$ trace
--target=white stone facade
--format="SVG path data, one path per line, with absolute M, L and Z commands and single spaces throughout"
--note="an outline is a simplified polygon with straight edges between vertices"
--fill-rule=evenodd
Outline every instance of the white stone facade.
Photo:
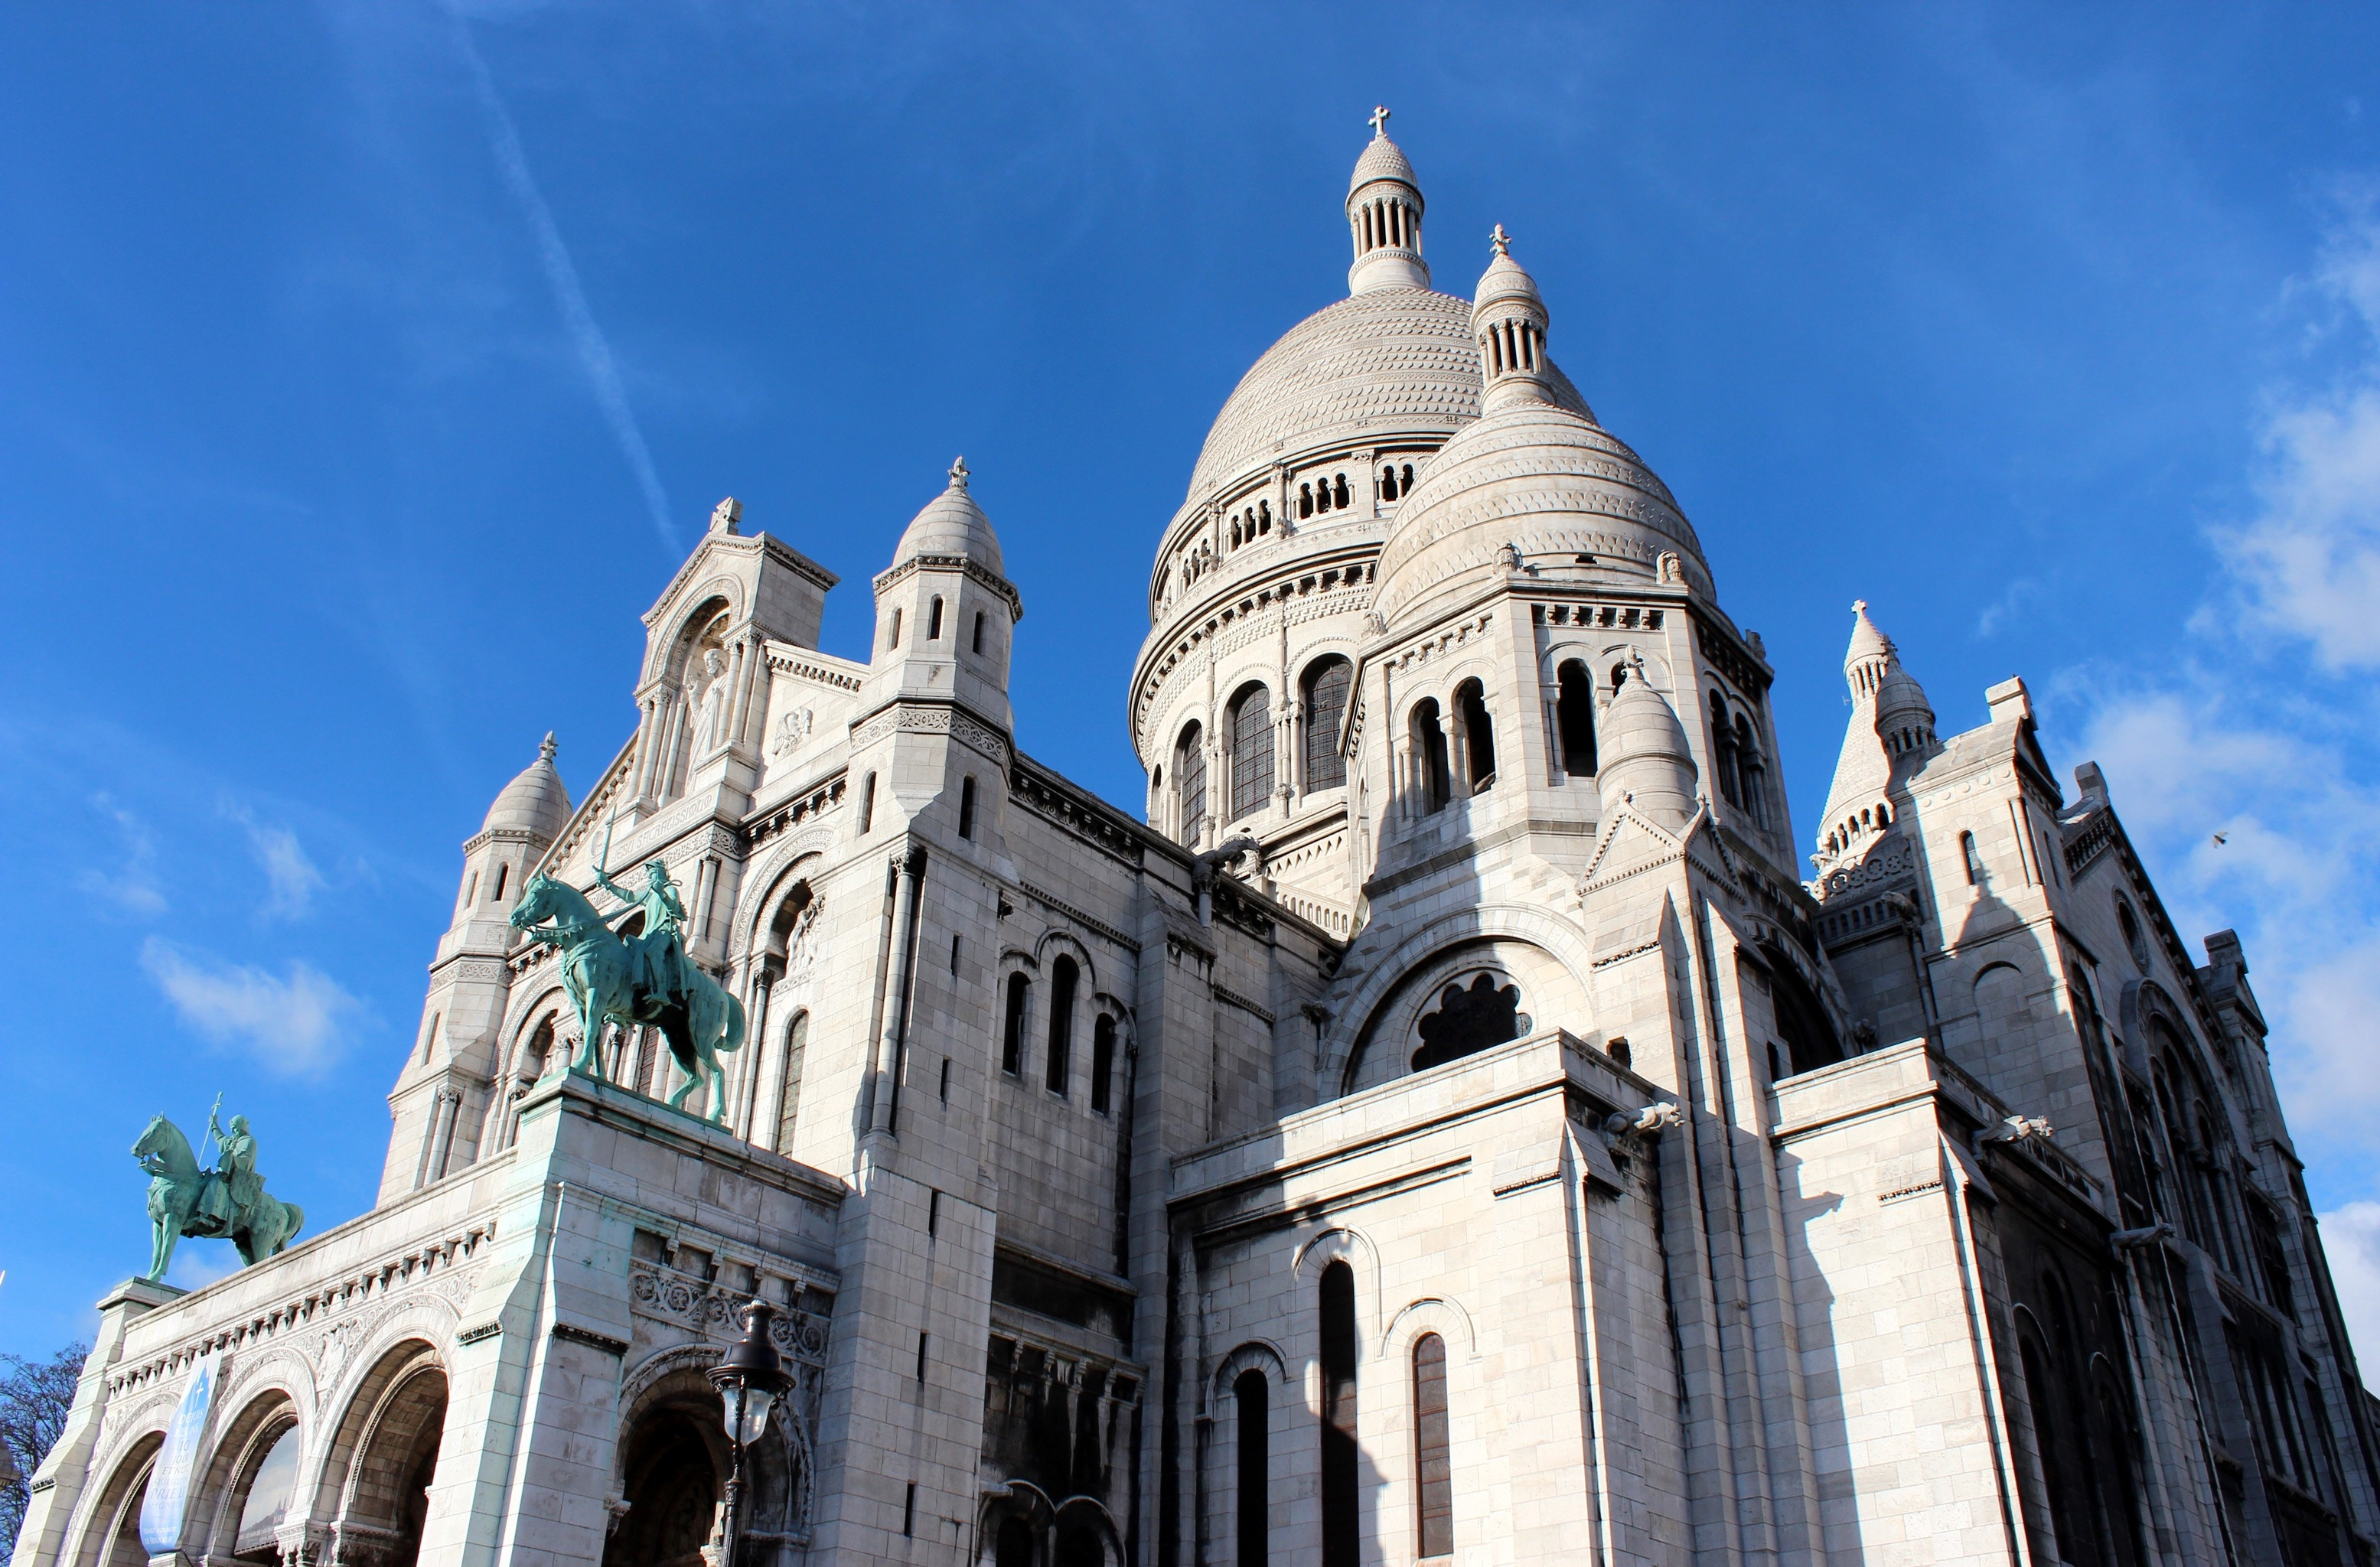
M 1554 318 L 1500 234 L 1474 301 L 1429 291 L 1418 179 L 1383 135 L 1350 183 L 1351 295 L 1289 332 L 1232 395 L 1159 548 L 1127 715 L 1150 783 L 1145 825 L 1014 751 L 1007 679 L 1024 605 L 961 464 L 894 548 L 865 661 L 817 648 L 829 574 L 724 504 L 647 615 L 637 732 L 574 808 L 544 749 L 469 838 L 372 1211 L 194 1294 L 133 1283 L 110 1295 L 67 1436 L 39 1474 L 18 1567 L 113 1567 L 149 1557 L 132 1524 L 168 1418 L 202 1355 L 221 1375 L 174 1561 L 662 1564 L 708 1559 L 727 1454 L 707 1369 L 747 1297 L 771 1300 L 797 1388 L 749 1462 L 746 1562 L 1354 1567 L 1423 1562 L 2366 1563 L 2380 1537 L 2380 1445 L 2331 1292 L 2235 939 L 2184 951 L 2090 767 L 2070 802 L 2044 763 L 2021 682 L 1993 689 L 1986 726 L 1950 737 L 1863 608 L 1845 668 L 1855 708 L 1805 882 L 1782 792 L 1762 645 L 1720 609 L 1712 568 L 1677 502 L 1547 357 Z M 533 872 L 589 892 L 602 856 L 616 874 L 660 858 L 683 890 L 688 954 L 746 1008 L 722 1106 L 647 1031 L 607 1028 L 587 1075 L 550 949 L 522 943 L 504 917 Z

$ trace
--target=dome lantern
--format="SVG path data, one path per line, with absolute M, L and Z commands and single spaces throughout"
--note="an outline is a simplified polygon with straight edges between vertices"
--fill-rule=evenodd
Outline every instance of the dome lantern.
M 1555 399 L 1546 355 L 1546 336 L 1550 319 L 1533 278 L 1509 255 L 1510 237 L 1499 223 L 1491 233 L 1493 257 L 1475 291 L 1472 318 L 1473 332 L 1479 347 L 1484 380 L 1483 412 L 1524 402 L 1552 403 Z
M 1424 203 L 1412 165 L 1397 145 L 1386 137 L 1385 125 L 1390 111 L 1376 106 L 1371 118 L 1374 137 L 1356 163 L 1345 204 L 1354 257 L 1349 274 L 1350 294 L 1358 295 L 1383 289 L 1428 289 L 1431 276 L 1423 257 L 1421 227 Z

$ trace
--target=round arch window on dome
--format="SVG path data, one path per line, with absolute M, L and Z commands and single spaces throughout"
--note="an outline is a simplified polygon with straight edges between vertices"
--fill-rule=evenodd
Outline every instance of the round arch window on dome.
M 1534 1026 L 1529 1014 L 1521 1011 L 1521 989 L 1499 971 L 1480 970 L 1465 983 L 1460 978 L 1443 986 L 1434 1008 L 1422 1016 L 1415 1027 L 1421 1043 L 1411 1061 L 1413 1070 L 1421 1071 L 1474 1054 L 1526 1035 Z
M 1231 819 L 1240 820 L 1263 809 L 1272 795 L 1275 778 L 1275 751 L 1269 694 L 1261 684 L 1250 684 L 1236 696 L 1230 707 L 1231 779 Z

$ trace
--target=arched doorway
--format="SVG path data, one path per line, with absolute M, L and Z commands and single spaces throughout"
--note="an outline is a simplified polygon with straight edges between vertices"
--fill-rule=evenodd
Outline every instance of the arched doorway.
M 728 1466 L 722 1401 L 698 1365 L 674 1370 L 653 1385 L 632 1412 L 621 1441 L 620 1489 L 625 1509 L 606 1544 L 602 1567 L 703 1567 L 702 1548 L 713 1534 Z
M 316 1497 L 315 1517 L 330 1517 L 339 1560 L 370 1558 L 382 1567 L 414 1567 L 419 1558 L 448 1401 L 447 1375 L 434 1350 L 425 1342 L 411 1340 L 384 1354 L 346 1407 Z
M 79 1556 L 79 1567 L 147 1567 L 149 1553 L 140 1537 L 139 1520 L 156 1457 L 163 1445 L 163 1433 L 153 1433 L 141 1439 L 116 1465 L 93 1512 Z
M 280 1558 L 276 1531 L 289 1510 L 304 1443 L 293 1403 L 285 1393 L 273 1390 L 251 1400 L 224 1428 L 192 1515 L 207 1519 L 202 1552 L 209 1562 L 247 1561 L 279 1567 Z

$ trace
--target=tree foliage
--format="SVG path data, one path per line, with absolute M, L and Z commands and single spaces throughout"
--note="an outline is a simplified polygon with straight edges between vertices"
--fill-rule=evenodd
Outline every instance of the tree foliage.
M 29 1486 L 37 1467 L 61 1436 L 89 1345 L 78 1342 L 69 1345 L 46 1361 L 0 1354 L 0 1437 L 17 1471 L 15 1482 L 0 1488 L 0 1559 L 11 1554 L 30 1500 Z

